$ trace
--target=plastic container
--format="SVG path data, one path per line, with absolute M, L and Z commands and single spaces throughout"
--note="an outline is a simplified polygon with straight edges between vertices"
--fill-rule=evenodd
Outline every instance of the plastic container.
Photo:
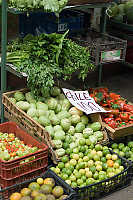
M 74 190 L 67 184 L 61 179 L 53 172 L 49 169 L 49 170 L 45 172 L 45 173 L 40 176 L 39 176 L 34 179 L 25 181 L 25 182 L 18 184 L 16 184 L 10 187 L 6 188 L 2 190 L 0 190 L 0 200 L 8 200 L 11 194 L 15 192 L 19 192 L 22 188 L 27 187 L 31 182 L 36 181 L 36 180 L 38 177 L 42 177 L 43 179 L 48 177 L 53 178 L 54 178 L 56 186 L 57 185 L 59 185 L 63 187 L 65 194 L 69 195 L 68 196 L 65 200 L 76 200 L 76 194 Z
M 124 167 L 124 171 L 112 177 L 91 185 L 82 187 L 80 188 L 75 188 L 75 190 L 79 196 L 78 195 L 78 199 L 83 200 L 96 200 L 104 196 L 106 196 L 116 191 L 126 187 L 130 185 L 131 184 L 132 176 L 132 167 L 131 163 L 119 156 L 118 156 L 121 160 Z M 113 153 L 115 152 L 110 151 Z
M 39 148 L 40 150 L 34 153 L 31 153 L 25 156 L 9 161 L 5 161 L 0 159 L 0 184 L 2 187 L 6 187 L 13 184 L 17 181 L 17 182 L 21 181 L 20 182 L 27 177 L 28 177 L 28 179 L 33 177 L 39 175 L 38 172 L 40 173 L 41 168 L 42 170 L 46 168 L 48 165 L 48 146 L 43 143 L 36 140 L 26 132 L 19 128 L 15 122 L 5 122 L 7 123 L 0 124 L 0 132 L 7 133 L 14 133 L 16 137 L 17 137 L 21 140 L 24 141 L 24 144 L 30 144 Z
M 23 37 L 27 34 L 30 33 L 34 35 L 39 35 L 37 34 L 45 33 L 49 34 L 55 32 L 62 33 L 69 29 L 69 34 L 76 32 L 82 29 L 83 29 L 84 21 L 84 12 L 65 10 L 61 12 L 60 15 L 59 19 L 56 17 L 54 13 L 47 13 L 41 12 L 29 13 L 28 17 L 26 13 L 24 14 L 19 15 L 19 32 L 22 37 Z

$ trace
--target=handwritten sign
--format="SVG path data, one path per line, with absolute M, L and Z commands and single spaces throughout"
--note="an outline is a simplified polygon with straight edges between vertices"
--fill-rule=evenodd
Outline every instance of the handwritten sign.
M 100 112 L 108 112 L 105 110 L 96 103 L 92 97 L 90 97 L 88 91 L 75 91 L 64 88 L 62 88 L 65 95 L 73 106 L 74 106 L 80 110 L 86 113 L 87 114 L 95 113 Z

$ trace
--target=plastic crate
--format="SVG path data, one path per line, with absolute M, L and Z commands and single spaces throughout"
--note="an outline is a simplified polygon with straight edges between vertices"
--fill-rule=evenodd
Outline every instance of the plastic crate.
M 29 33 L 35 35 L 43 33 L 45 33 L 49 34 L 55 32 L 61 33 L 69 29 L 69 34 L 76 32 L 82 29 L 83 29 L 84 23 L 84 16 L 85 14 L 83 12 L 66 10 L 61 12 L 59 19 L 56 17 L 54 13 L 43 13 L 45 12 L 29 13 L 28 17 L 27 14 L 23 14 L 19 15 L 19 32 L 22 37 Z
M 130 185 L 131 184 L 132 176 L 132 166 L 130 162 L 129 162 L 125 159 L 121 157 L 117 154 L 118 156 L 121 160 L 124 167 L 124 171 L 112 177 L 91 185 L 82 187 L 80 189 L 79 187 L 75 188 L 75 192 L 76 191 L 78 195 L 78 199 L 83 200 L 98 200 L 98 199 L 108 195 L 116 191 L 126 187 Z M 111 153 L 115 153 L 111 150 L 110 149 Z
M 54 178 L 56 185 L 59 185 L 63 187 L 65 194 L 69 195 L 68 196 L 65 200 L 76 200 L 76 194 L 74 190 L 67 184 L 61 179 L 52 171 L 50 169 L 43 174 L 39 176 L 34 179 L 26 181 L 22 183 L 13 185 L 13 186 L 0 190 L 0 200 L 8 200 L 11 194 L 17 191 L 19 191 L 23 188 L 27 187 L 31 182 L 36 181 L 36 180 L 38 177 L 47 178 L 47 177 Z
M 2 187 L 6 187 L 10 185 L 14 184 L 17 179 L 21 179 L 27 175 L 30 177 L 30 173 L 33 173 L 34 177 L 33 175 L 34 178 L 35 174 L 38 175 L 38 171 L 47 167 L 48 165 L 48 147 L 43 143 L 36 140 L 26 132 L 19 128 L 15 122 L 5 122 L 7 123 L 0 124 L 0 132 L 7 133 L 14 133 L 16 137 L 17 137 L 21 140 L 24 141 L 24 144 L 30 144 L 39 148 L 40 150 L 34 153 L 31 153 L 25 156 L 9 161 L 5 161 L 0 159 L 0 184 Z M 30 161 L 25 162 L 26 159 L 30 159 Z
M 108 34 L 99 33 L 95 31 L 91 30 L 89 30 L 86 34 L 85 36 L 80 35 L 76 37 L 72 37 L 71 39 L 80 45 L 86 47 L 90 50 L 90 54 L 92 62 L 97 66 L 100 64 L 110 63 L 118 61 L 124 61 L 125 59 L 126 53 L 127 41 L 125 40 L 120 39 L 116 37 L 108 35 Z

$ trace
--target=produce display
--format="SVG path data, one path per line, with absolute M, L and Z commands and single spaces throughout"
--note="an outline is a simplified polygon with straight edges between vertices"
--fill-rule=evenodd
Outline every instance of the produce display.
M 120 22 L 125 22 L 129 24 L 133 24 L 133 0 L 130 0 L 125 3 L 117 4 L 113 3 L 115 4 L 107 10 L 107 14 L 110 15 L 108 16 Z
M 11 200 L 56 200 L 56 199 L 60 200 L 64 200 L 69 196 L 64 193 L 64 190 L 62 186 L 56 185 L 54 178 L 52 178 L 48 177 L 44 179 L 40 177 L 40 178 L 37 179 L 36 182 L 32 182 L 27 186 L 29 187 L 22 188 L 20 192 L 15 192 L 11 194 L 10 199 Z
M 34 147 L 31 145 L 25 145 L 24 142 L 17 137 L 16 138 L 14 133 L 4 133 L 0 132 L 0 159 L 4 160 L 5 161 L 9 161 L 23 156 L 27 155 L 31 153 L 35 153 L 35 152 L 39 151 L 38 147 Z M 28 162 L 29 160 L 30 159 L 26 159 L 25 162 Z M 33 157 L 32 158 L 33 160 Z
M 50 88 L 52 88 L 56 80 L 69 80 L 74 72 L 79 72 L 78 77 L 84 80 L 87 76 L 88 72 L 94 70 L 95 66 L 91 63 L 90 58 L 90 54 L 88 49 L 79 45 L 78 45 L 70 40 L 65 38 L 68 32 L 62 34 L 58 34 L 54 33 L 50 34 L 42 34 L 38 36 L 27 35 L 24 39 L 17 39 L 11 42 L 8 47 L 7 62 L 12 64 L 16 67 L 16 71 L 20 72 L 24 72 L 27 74 L 28 78 L 27 77 L 28 86 L 34 94 L 34 95 L 38 96 L 45 91 L 49 91 Z M 47 98 L 47 92 L 46 95 Z
M 121 156 L 121 157 L 125 157 L 127 159 L 131 161 L 133 161 L 133 141 L 129 141 L 127 144 L 127 145 L 121 142 L 122 143 L 113 143 L 111 146 L 111 147 L 113 150 L 115 152 Z
M 70 154 L 73 148 L 78 146 L 81 141 L 85 143 L 87 146 L 94 145 L 98 142 L 103 140 L 104 136 L 100 122 L 92 122 L 90 118 L 87 116 L 81 111 L 71 105 L 69 101 L 61 91 L 58 87 L 54 86 L 51 90 L 48 98 L 42 96 L 38 98 L 38 102 L 30 91 L 24 94 L 22 92 L 18 91 L 14 93 L 14 97 L 9 98 L 11 101 L 16 104 L 16 106 L 26 112 L 28 116 L 29 116 L 43 126 L 44 126 L 46 131 L 50 134 L 52 143 L 55 150 L 58 156 L 61 157 L 66 154 Z
M 85 142 L 82 140 L 80 140 L 80 145 L 76 148 L 74 147 L 70 156 L 63 156 L 61 160 L 61 162 L 59 162 L 57 166 L 53 167 L 51 167 L 51 171 L 52 170 L 60 176 L 66 182 L 73 188 L 79 187 L 83 187 L 112 177 L 121 172 L 125 169 L 122 165 L 121 161 L 116 154 L 112 154 L 107 146 L 103 146 L 99 144 L 97 144 L 91 148 L 85 145 Z
M 96 89 L 90 89 L 90 96 L 94 98 L 95 101 L 105 109 L 111 111 L 107 113 L 102 115 L 102 118 L 104 122 L 108 124 L 108 126 L 109 126 L 114 129 L 116 128 L 123 127 L 128 125 L 133 124 L 133 105 L 131 105 L 123 98 L 119 95 L 115 93 L 109 92 L 108 88 L 100 88 Z

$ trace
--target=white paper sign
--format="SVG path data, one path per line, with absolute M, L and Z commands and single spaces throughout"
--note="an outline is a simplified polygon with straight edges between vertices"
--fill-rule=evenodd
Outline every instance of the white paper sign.
M 65 95 L 73 106 L 74 106 L 80 110 L 86 113 L 87 114 L 95 113 L 100 112 L 109 112 L 105 110 L 96 103 L 92 97 L 90 97 L 88 91 L 75 91 L 64 88 L 62 88 Z

